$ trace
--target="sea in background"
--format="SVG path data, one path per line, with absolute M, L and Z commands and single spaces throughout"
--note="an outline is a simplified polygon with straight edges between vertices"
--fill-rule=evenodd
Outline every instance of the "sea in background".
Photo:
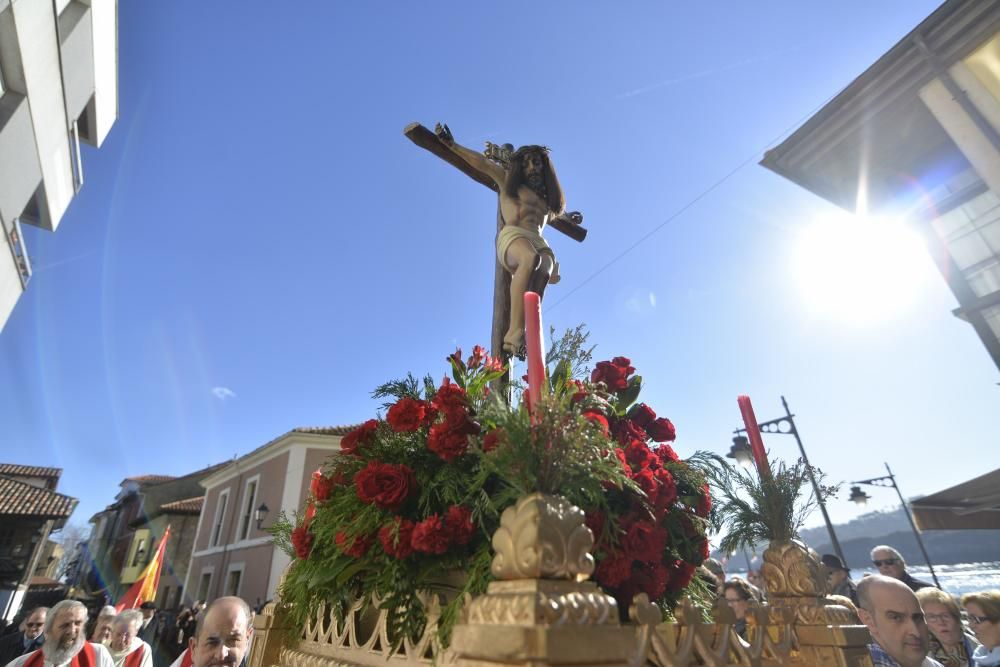
M 945 565 L 935 565 L 934 570 L 943 590 L 958 597 L 966 593 L 993 589 L 1000 590 L 1000 561 L 963 563 Z M 907 571 L 917 579 L 933 583 L 927 566 L 907 565 Z M 854 568 L 851 572 L 852 579 L 857 583 L 865 574 L 878 574 L 874 567 L 867 568 Z M 738 576 L 746 579 L 746 569 L 734 568 L 727 572 L 727 576 Z M 731 560 L 730 567 L 735 564 Z

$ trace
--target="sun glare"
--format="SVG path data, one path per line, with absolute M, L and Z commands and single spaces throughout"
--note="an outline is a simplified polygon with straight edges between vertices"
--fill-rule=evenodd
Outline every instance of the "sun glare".
M 816 221 L 802 232 L 793 249 L 793 273 L 794 279 L 809 308 L 814 314 L 858 325 L 862 325 L 886 320 L 896 315 L 916 300 L 922 289 L 929 261 L 921 237 L 897 220 L 866 218 L 844 215 Z

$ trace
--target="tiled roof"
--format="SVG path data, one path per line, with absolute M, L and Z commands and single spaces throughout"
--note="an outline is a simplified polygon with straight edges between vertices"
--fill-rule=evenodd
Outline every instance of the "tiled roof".
M 62 472 L 61 468 L 31 466 L 14 464 L 0 463 L 0 475 L 11 476 L 40 477 L 59 478 Z
M 148 475 L 143 475 L 128 477 L 122 481 L 132 481 L 141 484 L 156 483 L 163 482 L 175 479 L 174 476 L 165 475 L 147 474 Z
M 204 496 L 185 499 L 163 504 L 159 509 L 160 513 L 200 513 L 204 500 Z
M 0 515 L 31 516 L 42 518 L 68 518 L 77 504 L 77 499 L 42 488 L 35 487 L 23 482 L 7 477 L 0 477 Z
M 315 427 L 299 427 L 292 429 L 293 432 L 318 434 L 325 435 L 337 435 L 341 436 L 346 435 L 360 426 L 360 424 L 353 424 L 355 425 Z

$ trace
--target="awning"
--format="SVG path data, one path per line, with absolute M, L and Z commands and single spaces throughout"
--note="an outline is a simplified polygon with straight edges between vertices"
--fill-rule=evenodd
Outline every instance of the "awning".
M 992 529 L 1000 529 L 1000 468 L 989 473 L 936 493 L 911 502 L 911 507 L 914 519 L 918 527 L 923 530 Z

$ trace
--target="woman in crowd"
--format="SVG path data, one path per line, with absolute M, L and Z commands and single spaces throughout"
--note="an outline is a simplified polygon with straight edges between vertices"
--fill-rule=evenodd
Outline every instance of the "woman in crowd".
M 756 599 L 752 588 L 749 583 L 739 577 L 734 577 L 724 582 L 723 591 L 726 602 L 734 612 L 737 620 L 733 627 L 741 638 L 745 638 L 747 625 L 747 612 L 751 601 Z
M 974 637 L 964 632 L 959 606 L 952 596 L 936 588 L 924 588 L 915 592 L 923 612 L 930 632 L 930 649 L 928 655 L 947 667 L 975 667 L 972 656 L 979 643 Z
M 1000 665 L 1000 590 L 991 590 L 982 592 L 966 594 L 962 598 L 961 602 L 968 615 L 970 627 L 982 645 L 974 650 L 973 657 L 976 667 L 992 667 Z

